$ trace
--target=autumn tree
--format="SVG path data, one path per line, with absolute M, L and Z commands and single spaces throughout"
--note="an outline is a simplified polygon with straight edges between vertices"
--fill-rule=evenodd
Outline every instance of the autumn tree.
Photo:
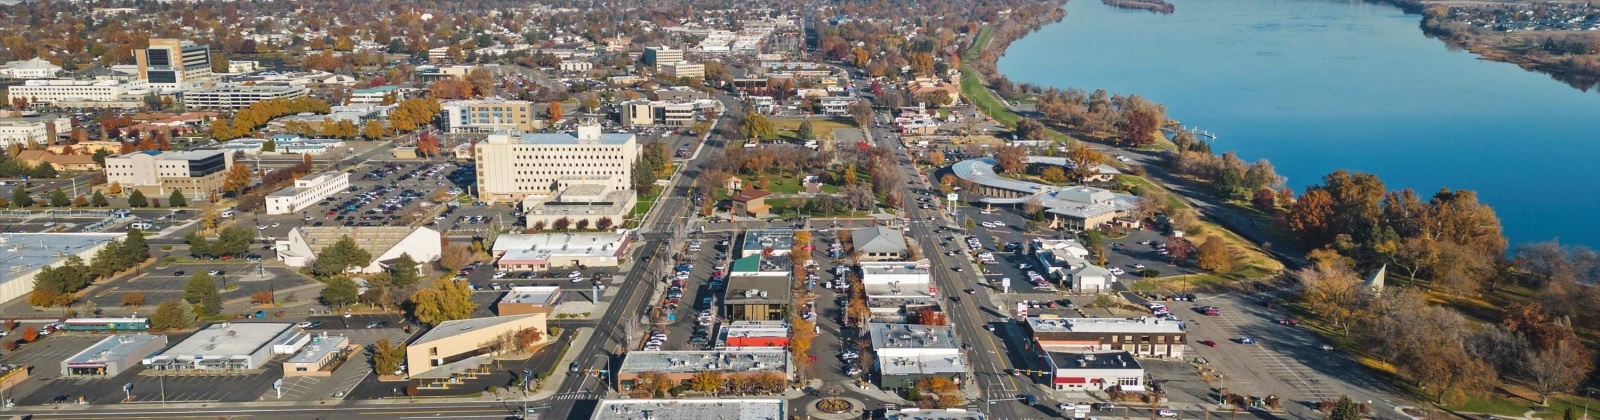
M 770 138 L 776 135 L 776 130 L 774 125 L 766 116 L 749 110 L 746 115 L 744 120 L 744 134 L 750 139 Z
M 441 267 L 451 272 L 457 272 L 466 267 L 471 261 L 473 257 L 470 249 L 464 244 L 451 244 L 443 249 L 439 262 Z
M 1302 288 L 1302 297 L 1310 311 L 1340 330 L 1343 335 L 1348 335 L 1360 309 L 1360 289 L 1361 281 L 1356 275 L 1343 265 L 1318 264 L 1292 273 L 1298 279 Z
M 547 119 L 552 125 L 562 120 L 564 116 L 561 102 L 557 101 L 552 101 L 547 105 L 546 116 Z
M 1163 106 L 1147 100 L 1138 95 L 1133 95 L 1123 100 L 1121 111 L 1123 117 L 1117 126 L 1120 137 L 1124 143 L 1141 146 L 1154 143 L 1159 135 L 1159 130 L 1166 122 L 1165 111 Z
M 465 282 L 444 280 L 435 282 L 432 287 L 421 290 L 412 295 L 411 300 L 413 304 L 413 316 L 425 324 L 434 325 L 447 321 L 469 318 L 478 305 L 471 300 L 472 292 L 467 286 Z
M 1003 146 L 996 149 L 994 157 L 1001 171 L 1009 173 L 1020 173 L 1026 169 L 1027 165 L 1027 150 L 1020 146 Z
M 693 374 L 690 379 L 689 389 L 699 392 L 706 393 L 716 393 L 723 386 L 725 382 L 721 373 L 713 371 L 701 371 Z
M 1331 224 L 1334 211 L 1332 198 L 1327 192 L 1320 189 L 1312 189 L 1307 191 L 1291 205 L 1287 213 L 1287 224 L 1305 246 L 1321 246 L 1332 242 L 1334 234 Z
M 406 349 L 404 345 L 396 345 L 386 338 L 380 338 L 371 348 L 371 359 L 373 362 L 374 373 L 378 375 L 392 375 L 400 369 L 400 365 L 404 362 Z
M 130 306 L 135 307 L 144 305 L 145 301 L 144 295 L 140 292 L 131 292 L 124 294 L 120 302 L 124 306 Z
M 1263 187 L 1256 190 L 1252 197 L 1252 207 L 1263 212 L 1271 212 L 1275 210 L 1277 205 L 1277 193 L 1272 189 L 1267 187 Z
M 1228 270 L 1232 268 L 1232 260 L 1228 249 L 1223 240 L 1218 236 L 1211 236 L 1204 241 L 1199 247 L 1196 257 L 1197 264 L 1203 269 L 1219 272 Z
M 186 304 L 178 300 L 169 300 L 160 304 L 150 319 L 152 329 L 159 330 L 179 330 L 193 328 L 195 324 L 196 316 L 191 305 Z

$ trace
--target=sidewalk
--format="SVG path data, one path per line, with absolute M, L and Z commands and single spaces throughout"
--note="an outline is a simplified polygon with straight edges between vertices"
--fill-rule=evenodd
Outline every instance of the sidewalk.
M 589 328 L 579 328 L 573 339 L 566 342 L 562 357 L 557 361 L 552 374 L 541 381 L 539 391 L 529 396 L 530 400 L 538 401 L 549 399 L 558 393 L 560 385 L 565 382 L 568 372 L 564 367 L 568 365 L 578 357 L 578 352 L 569 350 L 577 343 L 587 343 L 595 329 Z

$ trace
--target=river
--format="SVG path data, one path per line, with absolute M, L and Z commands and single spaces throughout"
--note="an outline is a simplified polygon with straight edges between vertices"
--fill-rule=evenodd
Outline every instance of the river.
M 1269 158 L 1297 192 L 1338 167 L 1378 174 L 1391 189 L 1413 188 L 1426 198 L 1442 187 L 1474 190 L 1497 211 L 1513 244 L 1554 239 L 1600 249 L 1600 134 L 1600 94 L 1577 90 L 1542 74 L 1525 71 L 1514 65 L 1479 60 L 1469 52 L 1451 50 L 1420 32 L 1419 17 L 1386 5 L 1312 0 L 1175 0 L 1176 12 L 1168 15 L 1112 8 L 1093 0 L 1068 1 L 1068 17 L 1013 43 L 999 63 L 1000 70 L 1014 81 L 1065 88 L 1104 89 L 1114 94 L 1139 94 L 1167 106 L 1169 117 L 1218 135 L 1214 150 L 1235 151 L 1247 161 Z

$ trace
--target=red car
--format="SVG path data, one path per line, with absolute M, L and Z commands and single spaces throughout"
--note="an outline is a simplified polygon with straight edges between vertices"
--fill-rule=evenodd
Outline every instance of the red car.
M 1198 343 L 1211 347 L 1217 347 L 1218 345 L 1219 344 L 1214 341 L 1210 340 L 1203 340 Z
M 1292 319 L 1282 319 L 1277 322 L 1281 325 L 1294 326 L 1299 326 L 1299 321 Z

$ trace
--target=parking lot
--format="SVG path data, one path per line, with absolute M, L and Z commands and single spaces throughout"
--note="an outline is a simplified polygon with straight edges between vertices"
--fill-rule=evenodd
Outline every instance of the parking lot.
M 175 264 L 162 268 L 151 268 L 143 275 L 114 281 L 100 288 L 89 300 L 101 308 L 121 308 L 123 296 L 136 292 L 143 295 L 146 307 L 152 308 L 164 301 L 181 299 L 184 287 L 195 273 L 212 273 L 213 281 L 217 284 L 224 302 L 236 299 L 247 299 L 257 292 L 277 291 L 279 300 L 290 300 L 281 292 L 297 287 L 314 283 L 311 279 L 283 267 L 265 265 L 259 262 L 243 260 L 215 261 Z M 299 299 L 316 298 L 310 293 L 295 297 Z
M 659 350 L 697 350 L 711 348 L 716 338 L 714 334 L 723 315 L 718 307 L 722 299 L 720 294 L 724 289 L 729 261 L 729 252 L 733 246 L 734 234 L 697 234 L 688 243 L 691 248 L 696 241 L 700 244 L 697 251 L 686 248 L 688 258 L 681 262 L 692 264 L 687 275 L 680 279 L 674 274 L 669 286 L 664 301 L 658 303 L 664 312 L 672 314 L 670 322 L 660 331 L 666 334 L 659 346 Z M 713 288 L 713 279 L 722 279 Z M 653 333 L 659 328 L 651 328 Z M 708 306 L 707 298 L 712 299 Z
M 130 210 L 124 209 L 70 209 L 41 211 L 25 210 L 13 210 L 0 212 L 0 232 L 15 233 L 44 233 L 49 232 L 68 233 L 91 232 L 126 232 L 135 221 L 149 223 L 147 231 L 156 231 L 176 224 L 180 224 L 195 216 L 195 212 L 160 209 Z
M 258 235 L 269 240 L 285 237 L 290 229 L 299 226 L 399 226 L 416 222 L 443 231 L 481 228 L 497 222 L 509 225 L 516 223 L 515 215 L 506 207 L 475 206 L 471 203 L 462 203 L 456 199 L 470 189 L 475 182 L 472 166 L 445 162 L 370 162 L 349 170 L 351 177 L 350 188 L 294 214 L 270 215 L 255 213 L 239 214 L 239 222 L 257 228 Z M 435 198 L 446 198 L 443 204 L 435 204 Z M 436 197 L 441 190 L 445 197 Z
M 955 220 L 960 221 L 970 216 L 979 225 L 970 235 L 978 238 L 987 252 L 993 252 L 997 263 L 985 266 L 986 276 L 991 283 L 1004 278 L 1012 278 L 1013 293 L 1054 293 L 1054 290 L 1033 288 L 1027 281 L 1028 275 L 1018 265 L 1033 262 L 1025 255 L 1028 242 L 1037 239 L 1060 238 L 1060 234 L 1046 235 L 1023 232 L 1027 222 L 1015 209 L 996 207 L 992 209 L 974 206 L 961 206 Z M 1118 276 L 1119 281 L 1133 282 L 1140 278 L 1138 274 L 1140 267 L 1156 270 L 1160 276 L 1191 274 L 1196 272 L 1192 267 L 1173 265 L 1171 258 L 1158 252 L 1157 245 L 1166 243 L 1167 238 L 1155 229 L 1128 230 L 1124 236 L 1107 239 L 1106 267 Z M 967 249 L 964 239 L 958 238 L 940 252 L 959 251 Z M 1003 243 L 1023 243 L 1023 252 L 1006 252 Z M 1002 225 L 987 227 L 982 224 L 997 222 Z M 999 238 L 999 246 L 993 240 Z

